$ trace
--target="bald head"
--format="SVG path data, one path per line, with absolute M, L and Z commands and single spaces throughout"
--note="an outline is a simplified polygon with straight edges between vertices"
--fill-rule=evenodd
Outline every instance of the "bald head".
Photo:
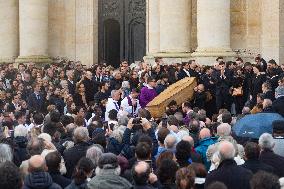
M 226 136 L 230 136 L 231 132 L 231 126 L 227 123 L 221 123 L 217 128 L 217 135 L 222 137 Z
M 186 141 L 190 143 L 192 147 L 193 145 L 194 147 L 194 140 L 191 136 L 187 135 L 189 136 L 185 136 L 181 139 L 184 141 Z
M 199 138 L 202 139 L 206 138 L 211 137 L 211 134 L 209 129 L 208 128 L 205 128 L 201 129 L 199 134 Z
M 174 135 L 168 134 L 170 135 L 166 135 L 168 136 L 166 137 L 164 142 L 165 146 L 167 149 L 171 149 L 175 148 L 176 142 L 177 144 L 176 137 Z
M 222 160 L 233 159 L 235 156 L 236 151 L 235 150 L 234 146 L 231 142 L 225 141 L 223 141 L 219 144 L 218 148 L 220 156 L 221 161 Z
M 142 161 L 138 162 L 134 168 L 134 169 L 137 174 L 141 174 L 146 172 L 147 170 L 148 168 L 149 170 L 149 166 L 145 161 Z
M 30 173 L 33 172 L 39 172 L 46 171 L 46 166 L 45 159 L 40 155 L 35 155 L 31 157 L 28 162 L 29 162 L 29 166 L 28 170 Z

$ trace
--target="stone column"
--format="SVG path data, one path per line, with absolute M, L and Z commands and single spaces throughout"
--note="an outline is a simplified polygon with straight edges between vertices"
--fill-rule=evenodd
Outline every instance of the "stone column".
M 190 33 L 191 29 L 190 25 L 191 15 L 191 0 L 161 0 L 160 3 L 160 52 L 179 53 L 183 53 L 190 52 Z
M 190 56 L 191 20 L 191 0 L 154 0 L 152 3 L 152 0 L 148 0 L 147 11 L 148 33 L 148 50 L 149 48 L 148 56 L 145 57 L 146 61 L 148 59 L 151 64 L 155 57 L 163 57 L 165 63 L 169 63 L 187 61 Z
M 4 63 L 5 62 L 7 63 L 14 62 L 14 60 L 18 55 L 18 9 L 19 11 L 18 4 L 18 0 L 0 0 L 0 20 L 1 24 L 0 29 L 0 63 Z
M 212 64 L 215 58 L 219 56 L 228 57 L 234 57 L 235 54 L 230 47 L 230 0 L 197 0 L 197 35 L 198 47 L 192 55 L 193 57 L 197 57 L 198 61 L 202 64 Z
M 48 56 L 48 0 L 20 0 L 19 2 L 20 12 L 19 10 L 20 26 L 20 55 L 16 61 L 17 62 L 25 62 L 46 63 L 50 63 L 51 61 Z

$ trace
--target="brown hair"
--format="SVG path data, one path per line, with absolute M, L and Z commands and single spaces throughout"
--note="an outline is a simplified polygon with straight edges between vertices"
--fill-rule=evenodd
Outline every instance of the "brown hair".
M 177 189 L 190 189 L 194 188 L 195 180 L 195 176 L 196 176 L 194 171 L 192 167 L 188 166 L 180 169 L 176 172 L 176 179 Z

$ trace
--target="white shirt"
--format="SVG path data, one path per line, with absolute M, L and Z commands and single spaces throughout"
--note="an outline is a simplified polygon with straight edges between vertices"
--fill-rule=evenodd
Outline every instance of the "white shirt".
M 114 109 L 118 111 L 119 111 L 120 108 L 117 102 L 118 101 L 113 100 L 112 98 L 108 98 L 107 104 L 106 105 L 105 120 L 106 121 L 110 120 L 109 119 L 108 117 L 109 113 L 110 110 Z
M 141 107 L 138 99 L 136 99 L 136 107 L 135 112 L 132 112 L 132 106 L 130 106 L 128 102 L 128 98 L 126 97 L 121 101 L 121 105 L 122 109 L 132 115 L 132 113 L 136 114 L 137 116 L 138 112 L 138 111 Z M 133 99 L 129 94 L 129 96 L 131 100 Z
M 190 77 L 190 73 L 185 69 L 182 70 L 186 73 L 186 74 L 189 78 Z

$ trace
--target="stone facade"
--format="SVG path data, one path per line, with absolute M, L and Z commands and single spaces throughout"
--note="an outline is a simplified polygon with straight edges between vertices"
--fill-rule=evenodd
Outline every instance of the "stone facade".
M 153 61 L 154 57 L 165 57 L 165 62 L 182 62 L 193 58 L 208 57 L 212 59 L 202 63 L 210 63 L 221 52 L 230 52 L 223 54 L 225 57 L 240 56 L 249 61 L 260 52 L 265 59 L 275 58 L 277 62 L 283 63 L 284 59 L 284 1 L 280 0 L 209 0 L 147 0 L 147 14 L 146 61 Z M 83 64 L 90 65 L 98 62 L 98 0 L 0 0 L 0 62 L 26 62 L 33 61 L 44 62 L 56 57 L 66 57 L 73 60 L 80 60 Z M 217 19 L 207 19 L 221 13 L 225 17 Z M 207 48 L 212 47 L 217 54 L 213 55 L 209 53 Z M 208 35 L 211 31 L 215 31 L 218 39 Z M 212 4 L 212 6 L 202 6 L 202 3 Z M 219 48 L 225 44 L 226 50 Z M 220 30 L 213 26 L 221 26 Z M 209 11 L 210 7 L 217 9 Z

